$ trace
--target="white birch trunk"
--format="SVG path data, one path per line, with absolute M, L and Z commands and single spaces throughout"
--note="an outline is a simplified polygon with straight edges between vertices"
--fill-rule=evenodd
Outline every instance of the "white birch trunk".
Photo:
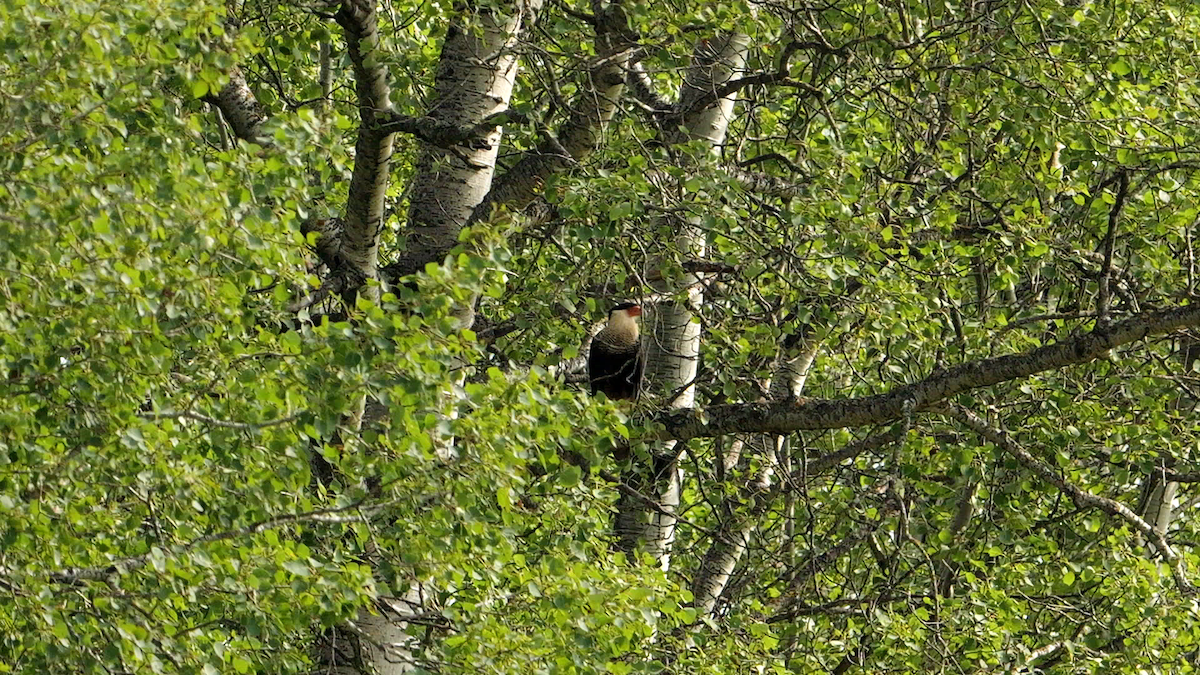
M 699 362 L 700 324 L 692 320 L 703 303 L 702 274 L 688 274 L 678 281 L 662 280 L 655 283 L 655 291 L 660 293 L 685 292 L 686 298 L 678 302 L 659 302 L 647 312 L 646 376 L 651 390 L 666 397 L 671 408 L 692 408 L 695 402 L 695 380 Z M 689 140 L 705 140 L 716 151 L 723 142 L 734 109 L 735 95 L 726 96 L 705 107 L 695 103 L 735 76 L 743 67 L 749 43 L 747 34 L 733 33 L 700 43 L 686 77 L 680 99 L 681 109 L 699 108 L 684 116 Z M 683 475 L 677 461 L 652 461 L 654 475 L 638 478 L 636 465 L 628 476 L 632 483 L 656 501 L 657 509 L 648 509 L 642 500 L 626 496 L 619 501 L 616 528 L 623 549 L 632 550 L 640 546 L 665 569 L 669 569 Z M 686 257 L 699 260 L 706 255 L 706 239 L 696 219 L 688 223 L 675 241 L 676 249 Z M 676 443 L 670 442 L 651 450 L 658 458 L 674 458 L 677 453 Z
M 381 132 L 377 124 L 392 112 L 387 68 L 380 64 L 379 44 L 380 40 L 373 0 L 346 0 L 337 14 L 338 23 L 343 27 L 350 59 L 353 64 L 360 121 L 355 148 L 355 159 L 343 223 L 340 254 L 347 267 L 342 272 L 348 275 L 342 296 L 349 303 L 360 293 L 376 303 L 379 297 L 379 285 L 368 282 L 378 278 L 378 243 L 384 215 L 384 203 L 390 171 L 390 160 L 393 148 L 393 134 Z
M 474 14 L 474 25 L 456 24 L 450 28 L 443 47 L 435 82 L 435 97 L 427 113 L 441 123 L 462 127 L 480 124 L 489 116 L 508 109 L 518 68 L 516 47 L 521 30 L 531 21 L 541 4 L 540 0 L 516 3 L 507 13 L 481 11 Z M 491 188 L 503 132 L 502 127 L 497 127 L 450 149 L 424 144 L 410 191 L 407 236 L 407 252 L 403 253 L 401 269 L 406 273 L 418 272 L 429 262 L 441 263 L 445 256 L 457 243 L 459 234 Z

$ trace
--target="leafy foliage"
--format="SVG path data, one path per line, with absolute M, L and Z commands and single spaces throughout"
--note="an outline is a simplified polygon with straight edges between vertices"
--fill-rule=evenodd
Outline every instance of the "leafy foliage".
M 570 380 L 584 330 L 615 297 L 637 298 L 698 262 L 673 244 L 682 223 L 699 223 L 710 261 L 730 269 L 706 278 L 699 402 L 754 402 L 768 393 L 782 362 L 819 343 L 803 393 L 818 398 L 870 397 L 952 365 L 1063 341 L 1111 318 L 1184 303 L 1195 295 L 1197 10 L 1190 2 L 1020 3 L 635 3 L 625 6 L 653 85 L 678 89 L 698 36 L 741 30 L 753 38 L 747 73 L 786 75 L 745 85 L 724 146 L 663 142 L 681 122 L 629 101 L 590 158 L 540 186 L 553 218 L 501 212 L 467 230 L 452 257 L 344 314 L 292 307 L 320 284 L 299 222 L 342 211 L 353 164 L 354 82 L 325 13 L 299 3 L 49 2 L 6 0 L 0 34 L 0 392 L 0 672 L 307 672 L 319 660 L 314 644 L 389 598 L 420 590 L 435 611 L 410 625 L 420 667 L 448 672 L 652 673 L 657 672 L 1194 672 L 1198 639 L 1194 599 L 1175 584 L 1157 549 L 1125 521 L 1085 507 L 943 411 L 910 416 L 893 427 L 793 433 L 782 446 L 760 435 L 691 441 L 680 456 L 687 475 L 670 571 L 614 551 L 615 448 L 652 433 L 647 410 L 622 411 L 587 398 Z M 1113 353 L 1108 359 L 959 396 L 1075 487 L 1124 504 L 1163 529 L 1196 578 L 1194 337 L 1183 333 Z M 587 3 L 547 7 L 526 41 L 502 163 L 533 147 L 590 91 L 587 63 L 597 52 Z M 396 108 L 421 115 L 455 5 L 411 2 L 380 13 Z M 204 102 L 238 66 L 269 114 L 270 149 L 231 142 Z M 693 583 L 737 531 L 748 543 L 710 616 L 694 607 Z M 420 170 L 415 141 L 398 141 L 384 256 L 404 247 L 405 183 Z M 899 437 L 811 472 L 799 470 L 878 432 Z M 319 42 L 334 42 L 334 94 L 321 101 Z M 364 433 L 350 434 L 346 414 L 368 398 Z M 469 330 L 455 311 L 478 298 L 480 321 Z

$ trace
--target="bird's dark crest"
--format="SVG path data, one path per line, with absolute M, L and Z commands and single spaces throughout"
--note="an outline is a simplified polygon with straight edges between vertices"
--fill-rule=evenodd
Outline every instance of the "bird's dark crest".
M 629 309 L 638 306 L 637 303 L 629 302 L 624 302 L 618 304 L 614 306 L 610 309 L 610 313 L 617 311 Z

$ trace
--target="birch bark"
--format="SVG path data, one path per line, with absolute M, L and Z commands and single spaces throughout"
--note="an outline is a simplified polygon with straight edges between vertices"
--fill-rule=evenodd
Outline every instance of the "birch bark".
M 482 10 L 463 14 L 471 23 L 461 20 L 450 28 L 444 43 L 435 82 L 435 95 L 427 114 L 441 124 L 457 127 L 468 127 L 481 124 L 490 116 L 508 109 L 518 68 L 516 47 L 522 30 L 532 22 L 541 5 L 540 0 L 516 3 L 505 13 Z M 430 262 L 440 263 L 457 243 L 460 232 L 491 189 L 503 132 L 502 126 L 497 126 L 448 149 L 423 142 L 416 174 L 409 189 L 410 201 L 404 247 L 394 268 L 397 275 L 413 274 Z
M 681 301 L 656 303 L 647 313 L 646 377 L 651 390 L 667 398 L 670 409 L 687 409 L 695 406 L 695 377 L 698 369 L 701 325 L 693 319 L 703 303 L 703 273 L 687 273 L 677 281 L 663 278 L 653 283 L 655 293 L 681 295 Z M 624 479 L 643 494 L 651 495 L 657 502 L 652 509 L 642 500 L 624 494 L 619 501 L 615 528 L 623 550 L 632 551 L 640 546 L 665 569 L 669 567 L 677 520 L 682 473 L 676 460 L 678 453 L 677 442 L 669 441 L 653 449 L 652 467 L 636 466 L 625 473 Z M 708 105 L 698 104 L 730 80 L 743 68 L 750 40 L 746 34 L 732 33 L 701 42 L 697 47 L 680 94 L 680 109 L 685 111 L 683 129 L 687 132 L 674 140 L 703 140 L 716 152 L 723 142 L 734 109 L 736 94 L 727 95 Z M 689 259 L 702 260 L 706 253 L 706 239 L 697 219 L 692 219 L 674 241 L 676 250 Z
M 409 190 L 410 201 L 404 246 L 396 263 L 390 265 L 384 276 L 397 277 L 421 271 L 429 263 L 440 263 L 457 243 L 462 228 L 489 215 L 494 204 L 520 209 L 532 202 L 546 179 L 588 156 L 602 141 L 607 124 L 613 119 L 623 88 L 631 48 L 626 19 L 617 2 L 596 11 L 597 57 L 593 62 L 588 85 L 558 135 L 521 159 L 504 175 L 495 179 L 496 162 L 504 130 L 499 126 L 487 127 L 490 119 L 508 109 L 518 69 L 517 45 L 541 6 L 541 0 L 516 3 L 503 12 L 465 10 L 461 21 L 450 29 L 444 44 L 435 81 L 435 97 L 426 116 L 432 127 L 443 129 L 481 129 L 479 133 L 452 144 L 423 143 L 416 173 Z M 403 597 L 379 597 L 376 613 L 363 613 L 347 636 L 355 643 L 358 662 L 339 666 L 342 672 L 369 671 L 392 674 L 411 672 L 420 661 L 417 641 L 407 633 L 407 623 L 418 614 L 438 611 L 424 602 L 426 587 L 418 583 Z M 439 454 L 447 461 L 453 461 L 452 446 Z

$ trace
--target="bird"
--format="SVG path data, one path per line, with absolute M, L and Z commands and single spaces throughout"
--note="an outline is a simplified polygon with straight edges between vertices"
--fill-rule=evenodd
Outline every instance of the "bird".
M 640 349 L 640 337 L 637 319 L 642 313 L 641 307 L 635 303 L 625 302 L 614 306 L 609 312 L 606 326 L 596 334 L 591 343 L 588 360 L 589 374 L 592 395 L 602 392 L 611 400 L 636 400 L 640 393 L 644 364 Z

